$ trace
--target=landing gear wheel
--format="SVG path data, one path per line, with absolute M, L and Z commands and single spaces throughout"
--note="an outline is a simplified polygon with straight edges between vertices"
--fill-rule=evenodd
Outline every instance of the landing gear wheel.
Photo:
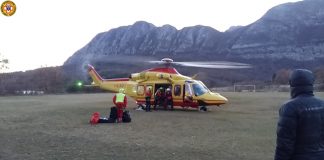
M 207 111 L 207 107 L 205 106 L 199 106 L 199 111 L 207 112 L 205 111 Z

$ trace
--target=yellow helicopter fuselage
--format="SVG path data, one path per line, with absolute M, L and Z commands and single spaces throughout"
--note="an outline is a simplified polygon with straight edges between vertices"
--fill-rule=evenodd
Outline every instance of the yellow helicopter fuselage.
M 172 92 L 173 104 L 174 106 L 189 107 L 197 108 L 200 106 L 221 105 L 227 103 L 228 99 L 218 93 L 212 92 L 200 81 L 180 74 L 175 70 L 177 69 L 171 67 L 159 68 L 155 68 L 146 70 L 139 73 L 134 73 L 128 78 L 104 79 L 95 71 L 94 67 L 89 65 L 89 74 L 93 80 L 94 84 L 93 85 L 97 86 L 105 90 L 116 92 L 121 88 L 124 88 L 126 95 L 134 99 L 139 106 L 145 104 L 145 94 L 146 90 L 150 88 L 153 94 L 151 98 L 151 104 L 155 103 L 154 102 L 154 93 L 160 88 L 167 89 L 165 88 L 170 88 Z

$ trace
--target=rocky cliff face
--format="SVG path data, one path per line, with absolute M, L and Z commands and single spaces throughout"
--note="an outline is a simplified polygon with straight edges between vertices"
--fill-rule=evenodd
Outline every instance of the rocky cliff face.
M 170 25 L 165 25 L 161 27 L 157 27 L 147 22 L 139 21 L 132 25 L 121 27 L 105 32 L 99 34 L 88 44 L 77 52 L 67 60 L 66 64 L 73 63 L 82 60 L 88 59 L 94 56 L 111 55 L 158 55 L 169 54 L 173 55 L 191 53 L 215 53 L 219 46 L 219 42 L 224 34 L 210 27 L 202 26 L 187 27 L 179 30 Z
M 299 2 L 283 4 L 275 7 L 270 10 L 260 19 L 251 25 L 241 28 L 235 41 L 232 45 L 231 48 L 232 53 L 241 55 L 246 58 L 264 58 L 269 57 L 282 58 L 286 58 L 298 60 L 312 59 L 320 57 L 324 57 L 324 1 L 320 0 L 307 0 Z

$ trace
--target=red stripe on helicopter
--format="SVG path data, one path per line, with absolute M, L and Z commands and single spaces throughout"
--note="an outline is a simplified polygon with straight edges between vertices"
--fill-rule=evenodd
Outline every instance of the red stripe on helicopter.
M 179 74 L 179 72 L 174 68 L 151 68 L 153 69 L 149 69 L 145 71 L 155 72 L 159 72 L 173 74 Z
M 116 78 L 114 79 L 104 79 L 104 81 L 129 81 L 129 78 Z

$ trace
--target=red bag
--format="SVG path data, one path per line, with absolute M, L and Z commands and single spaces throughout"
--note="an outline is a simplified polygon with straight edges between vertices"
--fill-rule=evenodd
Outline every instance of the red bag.
M 91 117 L 90 120 L 90 124 L 94 125 L 98 123 L 100 118 L 100 116 L 99 112 L 94 112 Z

